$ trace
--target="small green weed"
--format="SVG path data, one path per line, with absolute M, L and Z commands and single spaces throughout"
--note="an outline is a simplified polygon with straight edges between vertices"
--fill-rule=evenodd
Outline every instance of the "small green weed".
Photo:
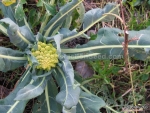
M 82 83 L 83 84 L 93 93 L 100 97 L 102 97 L 110 106 L 118 111 L 122 111 L 122 108 L 128 106 L 132 106 L 133 100 L 132 90 L 131 89 L 130 76 L 128 76 L 123 72 L 124 64 L 122 59 L 118 60 L 114 60 L 113 63 L 109 60 L 105 60 L 92 62 L 89 62 L 89 64 L 93 69 L 95 73 L 93 76 L 93 77 L 85 79 Z M 135 97 L 134 97 L 138 105 L 145 105 L 147 104 L 146 97 L 147 99 L 146 91 L 147 93 L 147 88 L 146 88 L 149 84 L 149 80 L 150 74 L 149 76 L 150 70 L 150 66 L 148 66 L 148 63 L 150 62 L 145 62 L 145 64 L 141 64 L 141 66 L 137 64 L 132 64 L 131 69 L 133 78 L 133 82 L 135 90 Z M 105 112 L 110 113 L 111 113 L 111 111 L 107 109 Z M 144 69 L 143 67 L 142 65 L 144 65 Z
M 149 26 L 150 26 L 149 12 L 148 8 L 149 10 L 149 7 L 147 1 L 142 2 L 142 4 L 137 3 L 137 2 L 138 1 L 134 0 L 130 2 L 128 0 L 126 4 L 123 5 L 125 6 L 127 10 L 129 15 L 130 15 L 127 24 L 130 30 L 139 30 L 147 28 Z
M 94 71 L 94 75 L 92 77 L 85 79 L 83 83 L 81 84 L 88 84 L 89 87 L 91 92 L 93 92 L 95 94 L 99 91 L 101 86 L 105 84 L 108 84 L 112 86 L 113 87 L 112 81 L 111 80 L 114 75 L 118 75 L 117 74 L 120 69 L 119 67 L 115 66 L 113 66 L 110 60 L 101 60 L 103 61 L 88 62 L 91 67 L 92 67 Z

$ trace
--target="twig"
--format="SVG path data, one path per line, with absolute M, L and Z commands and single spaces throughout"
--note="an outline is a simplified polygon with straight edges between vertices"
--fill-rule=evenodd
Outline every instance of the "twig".
M 129 66 L 128 57 L 128 35 L 129 35 L 127 30 L 127 26 L 125 24 L 125 19 L 123 10 L 123 6 L 121 0 L 120 0 L 120 4 L 121 14 L 123 22 L 124 28 L 124 53 L 125 65 L 127 73 L 128 71 L 128 64 Z
M 125 64 L 126 72 L 129 72 L 130 77 L 131 85 L 132 92 L 134 101 L 134 106 L 136 106 L 135 92 L 134 88 L 132 75 L 131 70 L 130 64 L 129 63 L 130 61 L 129 60 L 128 47 L 128 43 L 133 40 L 138 40 L 138 38 L 134 38 L 130 40 L 128 40 L 128 35 L 129 35 L 127 30 L 127 26 L 125 24 L 125 19 L 123 10 L 123 6 L 121 0 L 120 1 L 121 14 L 124 25 L 124 39 L 125 37 L 124 41 L 125 39 L 124 44 L 124 54 Z M 135 112 L 137 113 L 137 111 Z

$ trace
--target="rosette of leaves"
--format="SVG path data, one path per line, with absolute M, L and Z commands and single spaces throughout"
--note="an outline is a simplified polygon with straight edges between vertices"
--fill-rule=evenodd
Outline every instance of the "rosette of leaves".
M 61 7 L 56 15 L 52 15 L 55 7 L 45 1 L 41 0 L 43 5 L 46 9 L 45 18 L 41 24 L 41 28 L 37 34 L 33 34 L 27 21 L 23 11 L 23 6 L 22 4 L 26 2 L 21 0 L 16 3 L 9 6 L 4 6 L 1 2 L 0 5 L 5 18 L 0 20 L 0 31 L 7 35 L 12 43 L 20 49 L 18 50 L 13 50 L 9 48 L 0 47 L 0 71 L 6 72 L 10 70 L 13 70 L 21 66 L 25 66 L 26 70 L 22 76 L 19 80 L 17 87 L 5 98 L 0 101 L 0 113 L 23 113 L 26 105 L 29 100 L 36 97 L 37 100 L 32 110 L 33 113 L 76 113 L 98 113 L 100 108 L 106 106 L 106 104 L 102 99 L 88 91 L 85 86 L 81 86 L 79 81 L 74 78 L 74 71 L 70 62 L 72 60 L 89 60 L 102 59 L 101 55 L 105 55 L 105 58 L 110 58 L 110 56 L 116 55 L 115 59 L 116 58 L 121 58 L 118 56 L 123 55 L 123 50 L 122 43 L 124 40 L 123 36 L 118 35 L 124 32 L 123 31 L 115 28 L 103 28 L 98 31 L 97 37 L 95 40 L 91 40 L 86 44 L 78 45 L 74 48 L 69 48 L 65 46 L 65 43 L 75 38 L 85 37 L 91 39 L 84 33 L 97 23 L 101 21 L 105 22 L 112 21 L 118 13 L 118 7 L 120 6 L 114 3 L 109 3 L 102 9 L 99 8 L 93 9 L 83 14 L 80 18 L 83 24 L 83 29 L 77 33 L 76 29 L 71 30 L 69 29 L 73 20 L 72 19 L 72 14 L 74 10 L 79 10 L 84 8 L 82 4 L 83 0 L 73 0 L 62 7 Z M 140 37 L 140 39 L 132 42 L 129 45 L 130 48 L 129 53 L 130 56 L 134 56 L 140 59 L 145 59 L 147 55 L 143 48 L 147 48 L 145 49 L 148 50 L 150 42 L 148 39 L 149 34 L 148 29 L 139 32 L 133 31 L 129 31 L 129 37 L 131 38 L 136 35 Z M 8 12 L 11 10 L 15 10 L 15 13 Z M 107 15 L 108 13 L 113 13 L 114 15 Z M 23 15 L 20 19 L 20 14 Z M 142 45 L 147 44 L 145 47 Z

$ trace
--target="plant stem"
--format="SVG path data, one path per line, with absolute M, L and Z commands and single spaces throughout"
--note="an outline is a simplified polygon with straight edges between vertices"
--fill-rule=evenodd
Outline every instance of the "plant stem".
M 90 57 L 98 56 L 100 53 L 93 53 L 91 54 L 90 54 L 82 56 L 74 56 L 76 57 L 72 56 L 67 56 L 69 60 L 73 60 L 84 59 Z
M 127 26 L 125 24 L 125 19 L 124 15 L 123 6 L 121 0 L 120 0 L 120 4 L 121 14 L 123 22 L 124 28 L 124 39 L 125 37 L 124 42 L 124 52 L 125 66 L 127 71 L 128 69 L 128 63 L 129 65 L 128 58 L 128 41 L 129 43 L 128 39 L 128 35 Z
M 21 31 L 18 31 L 16 32 L 21 39 L 28 44 L 31 44 L 31 42 L 26 39 L 20 32 Z
M 86 92 L 90 94 L 92 94 L 90 91 L 83 86 L 80 86 L 81 88 L 82 89 Z
M 56 0 L 51 0 L 50 3 L 50 5 L 54 5 L 55 1 Z
M 41 34 L 44 30 L 44 26 L 45 27 L 49 19 L 50 15 L 46 14 L 45 19 L 44 23 L 43 21 L 39 31 Z
M 51 112 L 50 107 L 49 97 L 48 92 L 48 86 L 46 84 L 45 91 L 46 103 L 47 103 L 48 113 L 50 113 Z
M 16 101 L 13 105 L 14 106 L 10 106 L 12 107 L 10 108 L 8 112 L 7 110 L 7 113 L 11 113 L 12 111 L 20 101 Z
M 98 49 L 102 49 L 111 48 L 122 48 L 122 45 L 106 45 L 102 46 L 98 46 L 90 47 L 81 48 L 69 49 L 71 48 L 66 49 L 62 49 L 60 50 L 64 53 L 79 53 L 83 52 L 90 51 Z M 150 45 L 128 45 L 128 48 L 143 48 L 141 49 L 146 48 L 150 48 Z
M 0 25 L 0 30 L 3 34 L 4 32 L 4 35 L 8 36 L 7 30 L 1 23 Z
M 130 63 L 129 66 L 129 71 L 131 84 L 132 93 L 134 101 L 133 105 L 134 103 L 134 106 L 138 105 L 136 103 L 135 95 L 135 91 L 134 88 L 132 75 L 131 70 Z M 129 56 L 128 58 L 128 63 L 129 61 Z M 137 113 L 137 111 L 135 112 Z
M 131 85 L 134 102 L 135 107 L 136 105 L 135 93 L 134 89 L 133 80 L 132 76 L 131 69 L 129 61 L 128 48 L 128 42 L 129 44 L 128 35 L 129 35 L 127 30 L 127 26 L 125 24 L 125 19 L 124 15 L 123 6 L 121 0 L 120 1 L 120 5 L 122 17 L 122 19 L 124 23 L 124 39 L 125 37 L 124 46 L 124 55 L 125 63 L 126 71 L 129 72 L 130 76 Z M 137 113 L 137 111 L 135 112 Z
M 17 57 L 13 56 L 1 55 L 0 53 L 0 58 L 8 59 L 13 60 L 17 60 L 21 61 L 19 60 L 24 61 L 25 60 L 26 62 L 27 58 L 28 57 Z
M 104 107 L 110 110 L 114 112 L 112 113 L 121 113 L 119 112 L 118 112 L 109 106 L 107 105 Z
M 74 81 L 78 84 L 80 84 L 81 89 L 82 89 L 86 92 L 90 94 L 92 94 L 90 91 L 83 86 L 76 80 Z
M 124 29 L 125 38 L 124 49 L 124 53 L 125 65 L 127 71 L 128 69 L 128 64 L 129 66 L 128 57 L 128 34 L 126 29 Z

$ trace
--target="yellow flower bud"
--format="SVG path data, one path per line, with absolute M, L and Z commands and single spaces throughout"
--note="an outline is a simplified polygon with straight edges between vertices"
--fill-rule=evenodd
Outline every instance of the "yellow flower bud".
M 33 55 L 34 56 L 36 57 L 39 63 L 39 66 L 38 64 L 36 68 L 38 69 L 41 69 L 49 71 L 52 67 L 55 67 L 58 62 L 58 56 L 56 50 L 53 46 L 52 44 L 47 44 L 40 42 L 38 42 L 38 50 L 33 50 L 31 51 Z
M 53 50 L 51 51 L 56 52 L 56 49 L 54 48 L 51 49 Z
M 43 48 L 41 48 L 41 51 L 44 52 L 46 50 Z
M 50 46 L 46 46 L 45 48 L 46 50 L 50 50 L 52 48 Z
M 38 50 L 41 50 L 42 47 L 39 45 L 38 46 Z
M 35 54 L 38 55 L 40 54 L 40 51 L 35 51 Z
M 39 44 L 43 47 L 46 47 L 46 44 L 44 43 Z

